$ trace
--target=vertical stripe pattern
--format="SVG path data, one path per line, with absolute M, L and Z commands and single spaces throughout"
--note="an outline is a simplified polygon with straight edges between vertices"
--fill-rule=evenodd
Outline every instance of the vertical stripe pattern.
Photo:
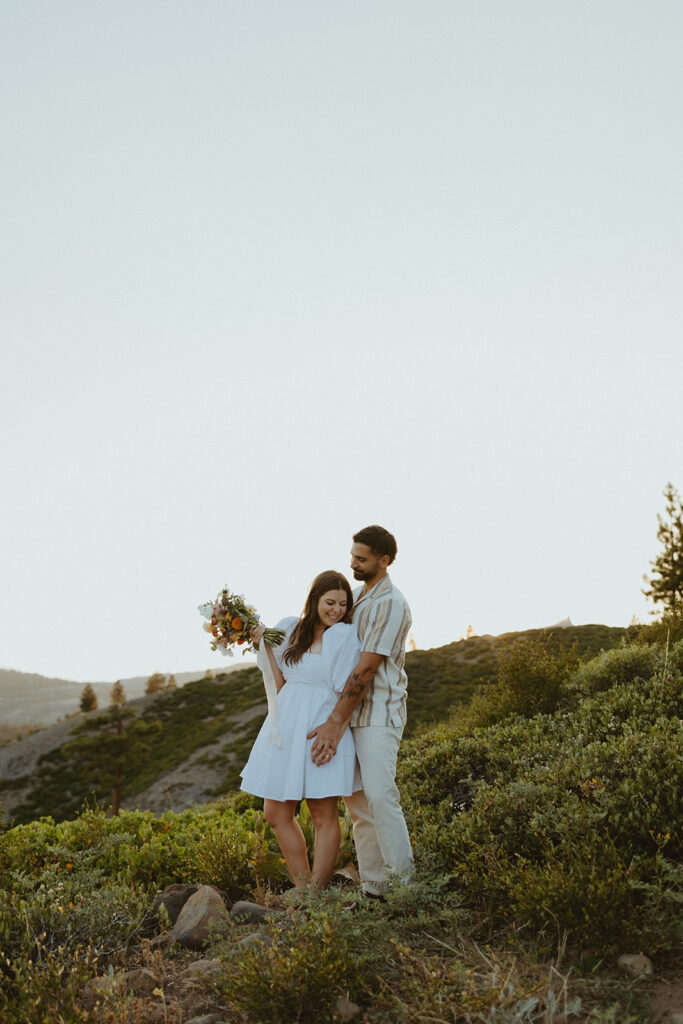
M 375 725 L 400 726 L 406 723 L 407 679 L 405 668 L 405 644 L 412 621 L 410 610 L 406 600 L 387 575 L 364 596 L 361 586 L 354 594 L 353 620 L 357 628 L 362 651 L 381 654 L 385 656 L 364 699 L 355 710 L 351 718 L 351 726 L 358 727 Z

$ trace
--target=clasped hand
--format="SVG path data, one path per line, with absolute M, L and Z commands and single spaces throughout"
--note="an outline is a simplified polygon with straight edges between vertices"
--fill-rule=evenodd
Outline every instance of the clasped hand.
M 311 748 L 311 759 L 318 766 L 328 763 L 336 753 L 342 730 L 339 726 L 329 720 L 313 730 L 307 735 L 307 739 L 315 738 Z

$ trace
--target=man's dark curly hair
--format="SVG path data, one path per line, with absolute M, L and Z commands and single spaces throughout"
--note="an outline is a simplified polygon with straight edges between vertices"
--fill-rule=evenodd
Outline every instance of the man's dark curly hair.
M 397 550 L 397 544 L 395 538 L 389 531 L 378 525 L 371 525 L 361 530 L 352 537 L 355 543 L 363 544 L 369 547 L 375 556 L 380 557 L 387 555 L 389 558 L 389 565 L 393 562 L 396 556 Z

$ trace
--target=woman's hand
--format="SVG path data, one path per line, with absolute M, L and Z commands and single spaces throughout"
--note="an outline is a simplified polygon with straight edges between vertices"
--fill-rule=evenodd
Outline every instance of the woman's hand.
M 266 628 L 264 624 L 260 623 L 258 626 L 254 627 L 250 630 L 250 636 L 252 641 L 257 647 L 260 642 L 265 632 Z

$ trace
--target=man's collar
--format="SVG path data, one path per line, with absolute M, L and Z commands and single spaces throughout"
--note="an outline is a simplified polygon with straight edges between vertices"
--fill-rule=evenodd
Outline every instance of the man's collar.
M 362 590 L 355 596 L 354 605 L 356 606 L 367 597 L 375 597 L 391 587 L 391 580 L 388 573 L 369 590 L 365 594 Z

